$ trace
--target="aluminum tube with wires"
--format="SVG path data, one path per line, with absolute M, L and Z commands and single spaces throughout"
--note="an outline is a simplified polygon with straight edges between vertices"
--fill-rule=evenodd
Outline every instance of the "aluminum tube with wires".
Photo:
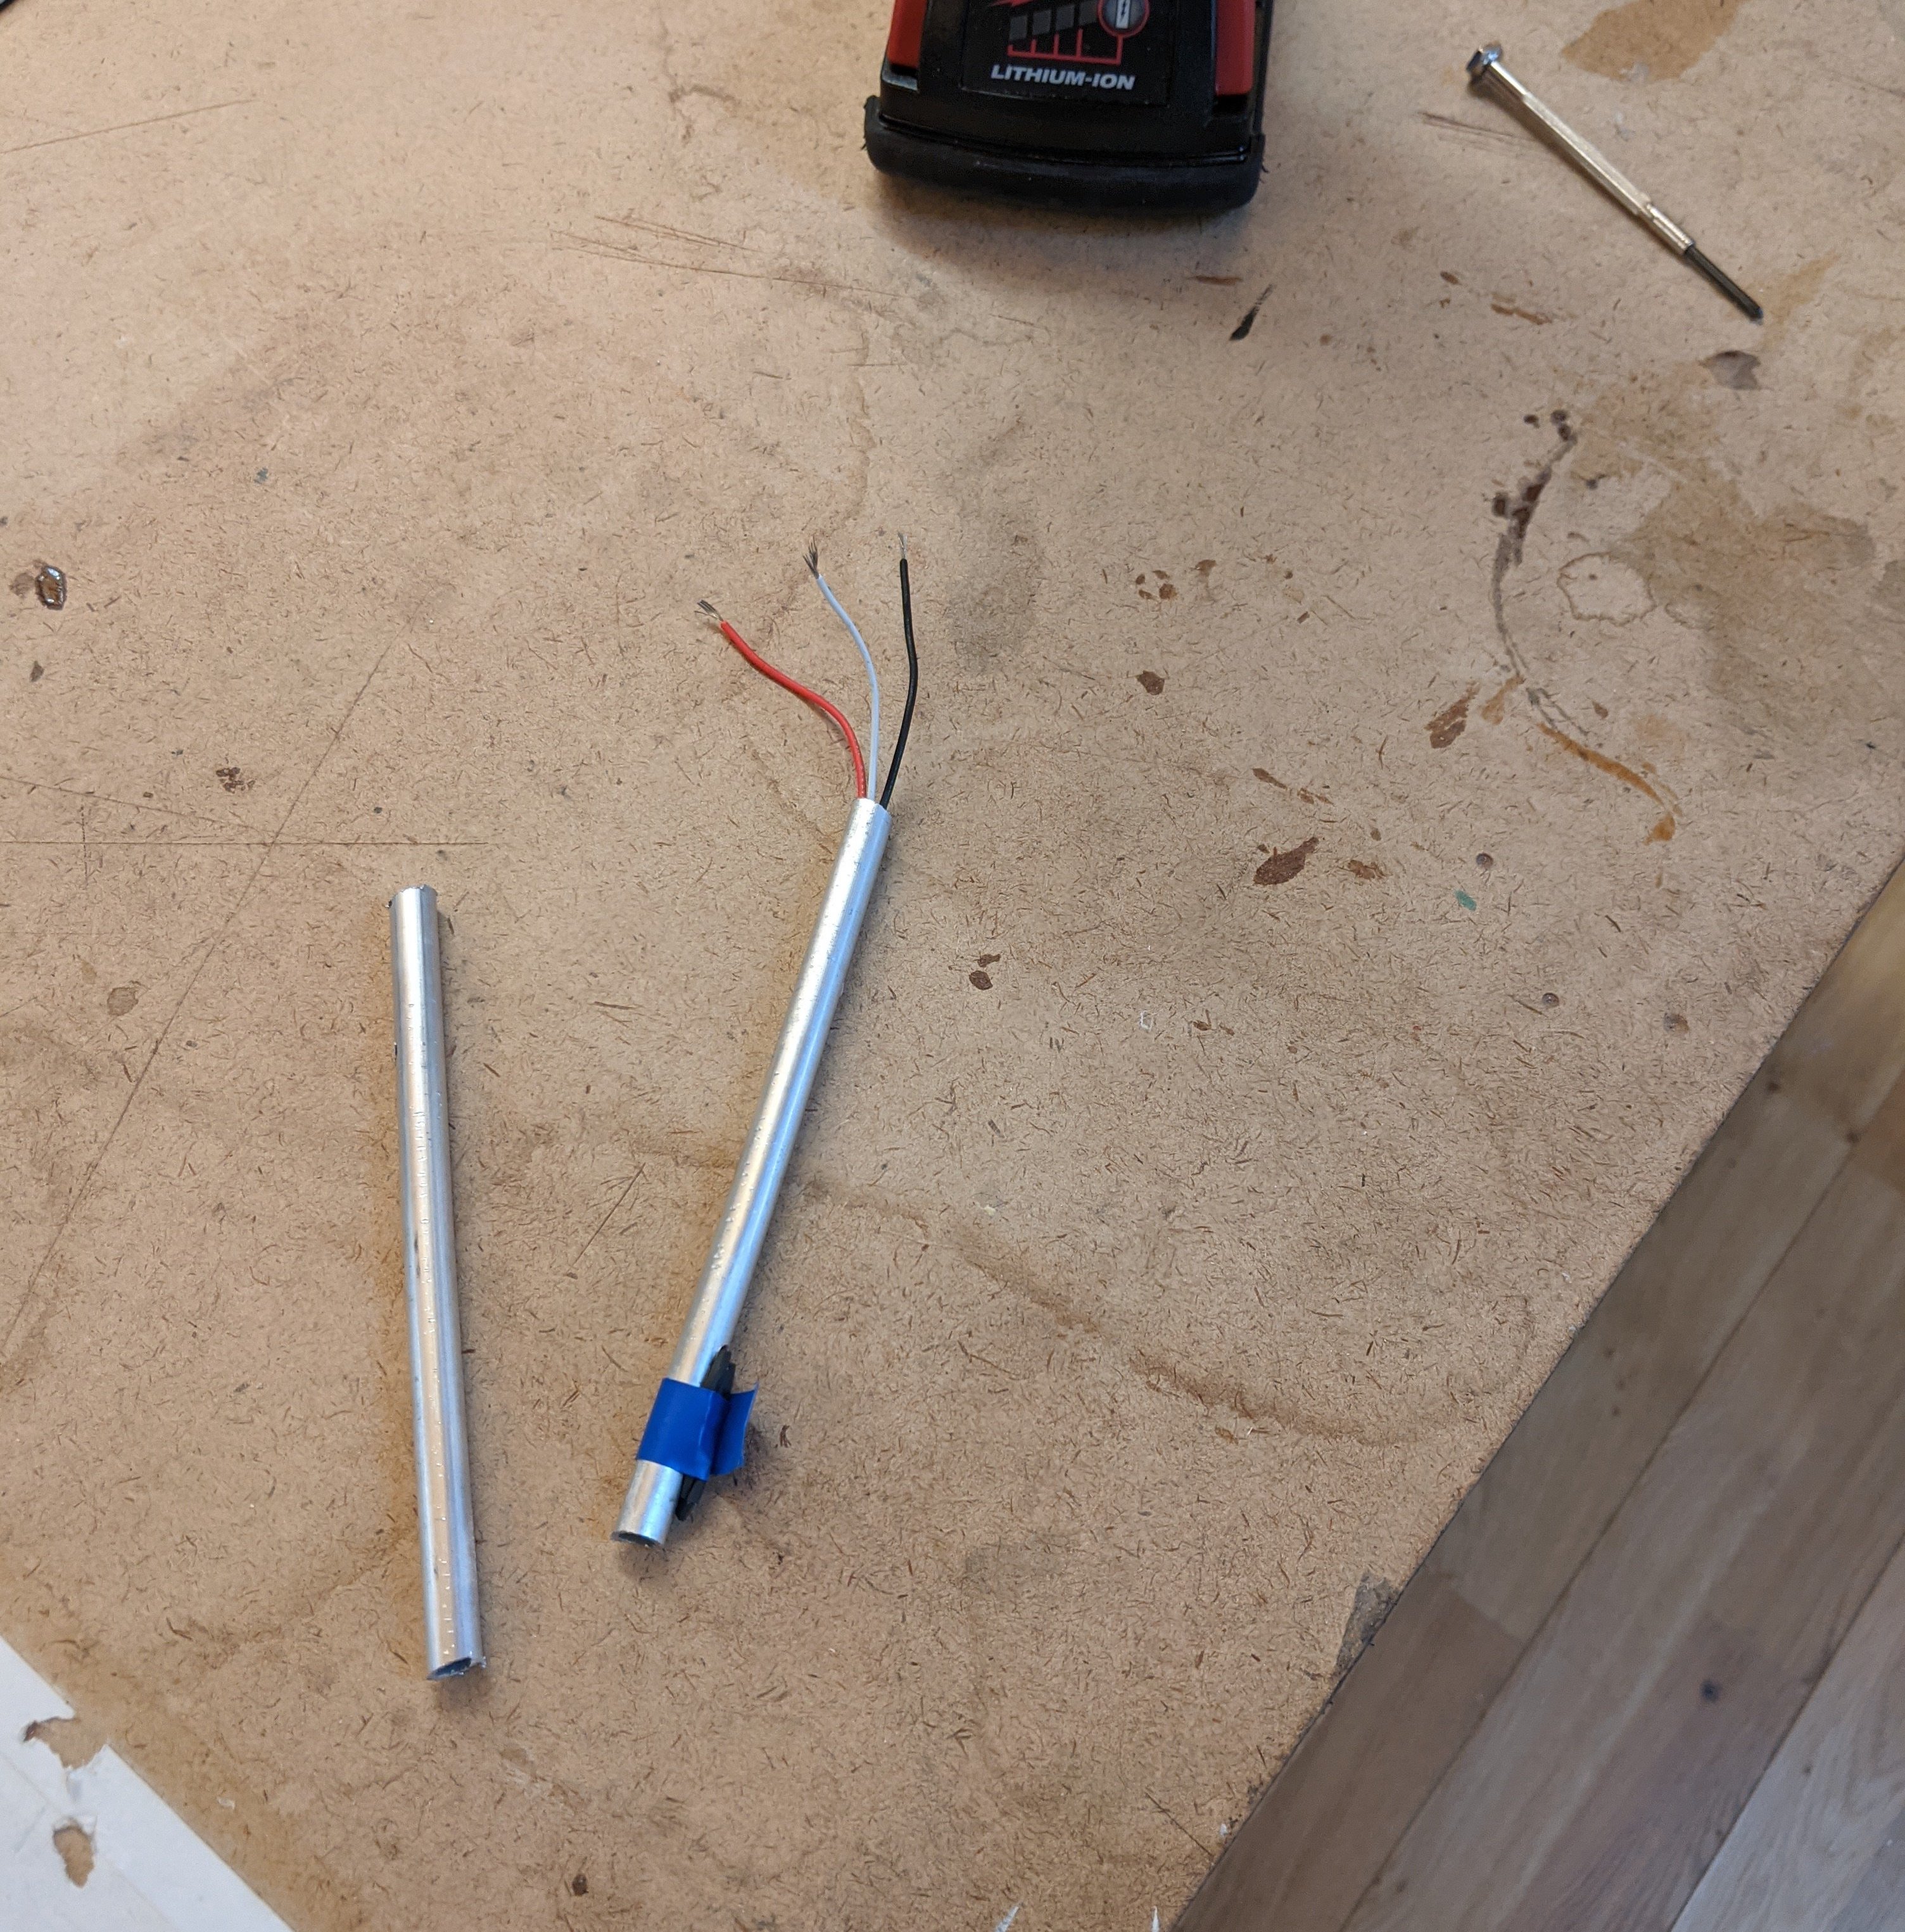
M 882 806 L 862 795 L 853 806 L 730 1192 L 642 1445 L 648 1448 L 672 1383 L 697 1392 L 705 1388 L 734 1333 L 769 1225 L 885 848 L 891 821 Z M 639 1455 L 613 1536 L 622 1540 L 657 1546 L 664 1541 L 688 1482 L 699 1484 L 681 1468 Z
M 430 886 L 405 887 L 390 902 L 399 1119 L 401 1205 L 409 1324 L 427 1676 L 454 1677 L 483 1664 L 458 1311 L 447 1100 L 445 1044 L 436 892 Z

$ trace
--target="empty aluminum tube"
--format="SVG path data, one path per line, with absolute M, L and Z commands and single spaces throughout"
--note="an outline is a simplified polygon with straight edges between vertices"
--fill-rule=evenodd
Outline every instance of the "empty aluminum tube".
M 888 812 L 864 796 L 853 807 L 735 1179 L 668 1373 L 668 1378 L 699 1388 L 734 1333 L 765 1235 L 867 908 L 891 827 Z M 638 1458 L 614 1534 L 616 1539 L 658 1546 L 665 1540 L 685 1480 L 680 1470 Z
M 446 1090 L 446 1059 L 436 892 L 422 885 L 402 889 L 390 902 L 403 1234 L 427 1670 L 430 1678 L 453 1677 L 484 1664 L 462 1374 Z

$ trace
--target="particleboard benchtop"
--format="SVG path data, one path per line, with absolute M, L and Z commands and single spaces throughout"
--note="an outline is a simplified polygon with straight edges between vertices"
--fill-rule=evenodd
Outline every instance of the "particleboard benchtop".
M 1173 1908 L 1328 1690 L 1352 1606 L 1409 1571 L 1905 845 L 1905 507 L 1897 496 L 1905 41 L 1898 2 L 1508 11 L 1285 0 L 1273 42 L 1269 172 L 1256 206 L 1223 220 L 1092 222 L 972 206 L 881 183 L 858 132 L 885 34 L 879 5 L 390 9 L 24 0 L 0 16 L 5 326 L 0 734 L 5 1250 L 0 1266 L 0 1628 L 301 1932 L 717 1926 L 1143 1928 Z M 800 565 L 810 538 L 898 675 L 892 560 L 903 529 L 915 558 L 926 682 L 885 877 L 741 1346 L 762 1388 L 751 1469 L 659 1557 L 604 1540 L 715 1214 L 846 806 L 837 748 L 696 619 L 697 596 L 857 704 L 855 662 Z M 491 1656 L 478 1681 L 420 1682 L 383 904 L 420 878 L 445 904 L 464 1293 Z M 1462 80 L 1478 26 L 1768 304 L 1757 331 Z M 60 612 L 31 592 L 42 561 L 68 574 Z

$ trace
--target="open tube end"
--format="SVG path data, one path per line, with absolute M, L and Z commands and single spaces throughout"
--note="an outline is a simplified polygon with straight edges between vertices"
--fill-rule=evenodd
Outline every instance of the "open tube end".
M 457 1678 L 484 1666 L 486 1660 L 481 1654 L 473 1654 L 453 1658 L 432 1669 L 427 1673 L 427 1681 L 434 1682 Z
M 683 1482 L 679 1472 L 644 1460 L 638 1460 L 624 1504 L 612 1533 L 613 1540 L 659 1547 L 666 1540 Z

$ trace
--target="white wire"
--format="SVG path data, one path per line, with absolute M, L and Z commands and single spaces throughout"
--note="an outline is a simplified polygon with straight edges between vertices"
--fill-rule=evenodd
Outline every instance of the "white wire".
M 879 795 L 879 754 L 881 703 L 879 679 L 873 657 L 857 626 L 836 597 L 811 557 L 808 566 L 825 600 L 851 634 L 863 658 L 869 681 L 870 698 L 870 734 L 867 759 L 869 796 L 876 800 Z

